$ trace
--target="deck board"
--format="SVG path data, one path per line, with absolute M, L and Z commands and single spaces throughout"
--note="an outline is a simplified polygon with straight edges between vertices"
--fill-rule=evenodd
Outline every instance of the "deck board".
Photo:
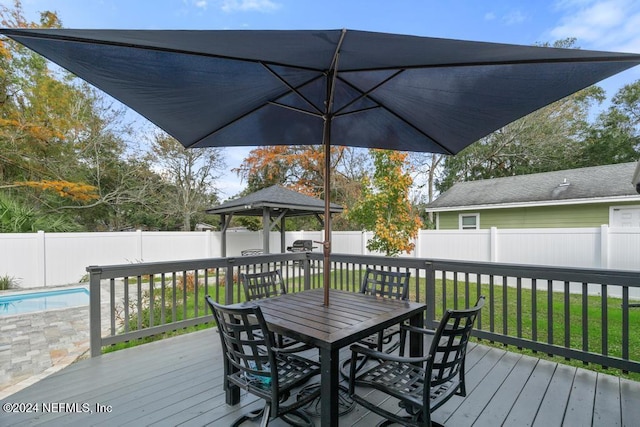
M 523 388 L 522 385 L 527 383 L 535 368 L 537 360 L 533 358 L 521 356 L 517 361 L 513 368 L 493 396 L 482 412 L 478 417 L 475 424 L 481 426 L 497 426 L 502 425 L 518 397 Z
M 509 413 L 505 421 L 505 425 L 518 426 L 531 426 L 537 414 L 540 403 L 540 396 L 544 395 L 552 378 L 555 370 L 556 364 L 547 360 L 537 359 L 534 369 L 509 411 Z
M 620 384 L 619 379 L 611 376 L 599 375 L 597 381 L 595 399 L 593 414 L 593 425 L 606 425 L 609 427 L 616 427 L 621 426 L 620 395 Z
M 564 423 L 568 425 L 574 425 L 578 426 L 585 425 L 592 425 L 592 422 L 597 376 L 594 372 L 585 370 L 576 370 L 567 409 L 565 413 Z
M 71 402 L 112 405 L 112 412 L 100 414 L 10 414 L 0 411 L 0 426 L 96 426 L 129 425 L 179 426 L 228 425 L 241 414 L 264 405 L 261 400 L 242 392 L 240 405 L 226 406 L 222 384 L 222 357 L 218 337 L 211 329 L 168 339 L 78 362 L 9 397 L 2 402 Z M 546 427 L 558 425 L 634 425 L 640 417 L 640 383 L 532 357 L 508 352 L 503 349 L 471 343 L 466 360 L 467 398 L 456 396 L 432 414 L 434 420 L 453 426 L 522 426 L 537 425 Z M 357 405 L 354 410 L 340 418 L 340 425 L 366 427 L 374 426 L 382 419 Z M 392 410 L 398 410 L 395 402 L 374 391 L 369 391 L 371 398 Z M 287 426 L 282 420 L 276 420 L 269 425 L 275 427 Z

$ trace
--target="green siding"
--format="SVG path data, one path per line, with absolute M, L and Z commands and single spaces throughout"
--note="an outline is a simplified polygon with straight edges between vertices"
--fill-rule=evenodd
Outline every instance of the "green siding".
M 480 229 L 487 229 L 492 227 L 503 228 L 559 228 L 582 227 L 595 227 L 609 223 L 609 214 L 610 206 L 638 205 L 636 201 L 632 203 L 593 204 L 553 206 L 514 208 L 472 210 L 445 212 L 438 212 L 439 220 L 439 229 L 459 229 L 459 214 L 464 214 L 479 213 Z

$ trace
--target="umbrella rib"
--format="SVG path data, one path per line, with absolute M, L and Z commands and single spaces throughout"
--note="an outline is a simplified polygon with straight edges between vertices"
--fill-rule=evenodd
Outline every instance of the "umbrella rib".
M 562 63 L 588 63 L 611 62 L 636 62 L 640 61 L 640 54 L 626 54 L 596 57 L 582 57 L 570 58 L 566 57 L 560 58 L 524 59 L 485 61 L 461 62 L 429 64 L 422 64 L 391 66 L 381 66 L 349 69 L 343 72 L 356 72 L 379 71 L 392 70 L 400 68 L 405 70 L 416 69 L 443 68 L 475 67 L 480 66 L 515 65 Z
M 359 89 L 343 79 L 339 79 L 345 84 L 362 94 L 361 95 L 340 109 L 335 115 L 336 117 L 340 116 L 344 116 L 374 109 L 381 108 L 388 112 L 430 140 L 443 149 L 446 154 L 454 154 L 449 150 L 435 138 L 426 133 L 411 123 L 377 100 L 370 94 L 375 90 L 405 71 L 405 69 L 402 69 L 382 81 L 366 92 L 363 92 Z M 354 103 L 363 98 L 371 99 L 377 106 L 364 108 L 340 114 L 338 113 Z
M 320 116 L 323 112 L 320 110 L 305 96 L 295 87 L 290 84 L 283 78 L 266 64 L 260 61 L 260 64 L 282 83 L 291 91 L 296 94 L 315 110 Z M 309 114 L 313 114 L 301 109 L 297 109 L 293 107 L 288 107 L 282 104 L 274 103 L 273 104 L 296 110 L 302 112 Z M 297 87 L 302 87 L 317 79 L 318 78 L 313 78 L 306 82 L 305 82 Z
M 322 113 L 320 112 L 316 113 L 299 108 L 287 105 L 273 101 L 268 101 L 268 104 L 279 107 L 291 110 L 297 112 L 309 115 L 315 117 L 322 117 Z
M 351 105 L 355 103 L 364 98 L 370 98 L 369 95 L 374 91 L 385 84 L 389 81 L 396 77 L 400 74 L 406 70 L 401 69 L 387 78 L 382 81 L 371 88 L 367 91 L 362 91 L 358 88 L 354 86 L 350 83 L 339 76 L 338 77 L 342 82 L 356 91 L 360 92 L 360 96 L 357 97 L 351 101 L 335 112 L 336 115 L 340 115 L 340 111 L 342 111 Z M 365 109 L 370 109 L 369 107 Z M 346 115 L 345 113 L 341 115 Z

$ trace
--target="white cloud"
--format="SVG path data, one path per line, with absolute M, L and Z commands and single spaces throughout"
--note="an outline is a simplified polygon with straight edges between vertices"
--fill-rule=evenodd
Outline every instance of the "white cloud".
M 508 25 L 515 25 L 524 22 L 526 19 L 525 15 L 521 13 L 523 12 L 517 11 L 511 11 L 503 17 L 504 22 Z
M 194 3 L 197 8 L 203 9 L 207 9 L 208 4 L 207 0 L 198 0 Z
M 550 35 L 554 38 L 559 39 L 575 36 L 578 40 L 578 45 L 584 48 L 596 48 L 600 49 L 639 52 L 637 48 L 640 44 L 640 3 L 634 0 L 559 0 L 556 4 L 557 9 L 561 11 L 564 15 L 557 26 L 550 31 Z
M 496 19 L 496 16 L 494 12 L 489 12 L 484 15 L 484 19 L 487 21 L 491 21 Z
M 271 0 L 222 0 L 221 5 L 221 9 L 225 12 L 245 12 L 249 11 L 266 12 L 270 12 L 279 9 L 282 5 Z

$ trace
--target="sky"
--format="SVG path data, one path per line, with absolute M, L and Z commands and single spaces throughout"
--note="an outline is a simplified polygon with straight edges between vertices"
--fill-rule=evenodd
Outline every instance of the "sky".
M 147 29 L 349 29 L 479 41 L 529 45 L 552 42 L 569 37 L 576 37 L 576 46 L 582 49 L 640 53 L 640 1 L 636 0 L 353 0 L 22 0 L 23 11 L 28 20 L 37 21 L 42 10 L 56 11 L 65 28 Z M 640 66 L 600 82 L 609 99 L 623 86 L 640 79 Z M 219 182 L 222 200 L 238 193 L 245 185 L 232 173 L 227 171 Z M 239 165 L 250 150 L 245 147 L 225 148 L 225 155 L 228 171 Z M 0 0 L 0 5 L 11 6 L 14 0 Z

